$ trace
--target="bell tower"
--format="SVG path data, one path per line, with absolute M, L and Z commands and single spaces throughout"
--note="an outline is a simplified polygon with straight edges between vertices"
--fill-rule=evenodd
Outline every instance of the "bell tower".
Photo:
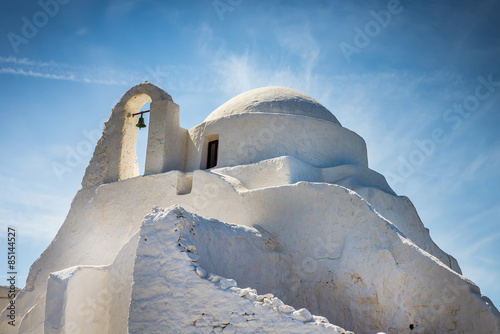
M 97 145 L 82 182 L 83 188 L 95 185 L 123 180 L 140 175 L 136 159 L 137 131 L 138 116 L 136 115 L 145 103 L 150 102 L 150 118 L 148 130 L 148 139 L 146 155 L 145 171 L 144 175 L 150 175 L 175 170 L 184 171 L 186 152 L 187 130 L 180 127 L 179 107 L 168 93 L 151 83 L 144 82 L 130 89 L 113 108 L 110 118 L 106 123 L 102 136 Z

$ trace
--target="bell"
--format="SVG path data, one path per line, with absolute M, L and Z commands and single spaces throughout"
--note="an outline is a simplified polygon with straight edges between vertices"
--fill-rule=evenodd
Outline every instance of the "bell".
M 135 125 L 140 129 L 145 128 L 146 126 L 144 119 L 142 113 L 137 124 Z

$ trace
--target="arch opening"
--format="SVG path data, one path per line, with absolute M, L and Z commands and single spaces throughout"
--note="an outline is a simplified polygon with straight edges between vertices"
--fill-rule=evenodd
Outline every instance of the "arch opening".
M 119 180 L 122 180 L 138 176 L 144 174 L 147 149 L 148 135 L 148 127 L 142 130 L 140 134 L 138 132 L 137 124 L 139 117 L 132 115 L 149 107 L 152 99 L 148 94 L 143 93 L 132 96 L 125 104 L 125 122 L 122 135 L 122 145 L 120 162 L 119 167 Z M 149 125 L 149 114 L 145 114 L 145 123 Z
M 174 103 L 170 95 L 160 88 L 148 82 L 144 82 L 133 87 L 126 93 L 114 107 L 91 161 L 91 168 L 87 168 L 83 183 L 86 187 L 97 184 L 115 182 L 138 176 L 140 174 L 147 175 L 161 173 L 173 170 L 184 170 L 188 130 L 180 128 L 179 117 L 179 106 Z M 149 119 L 147 129 L 141 131 L 138 144 L 138 129 L 137 124 L 140 117 L 132 116 L 148 108 L 148 104 L 151 112 L 144 116 Z
M 136 162 L 138 166 L 138 171 L 137 175 L 144 175 L 145 173 L 146 160 L 147 148 L 148 142 L 150 113 L 144 113 L 143 115 L 146 126 L 147 127 L 142 129 L 138 128 L 137 134 L 136 153 Z M 151 102 L 148 102 L 142 106 L 138 111 L 145 111 L 150 110 L 150 106 Z

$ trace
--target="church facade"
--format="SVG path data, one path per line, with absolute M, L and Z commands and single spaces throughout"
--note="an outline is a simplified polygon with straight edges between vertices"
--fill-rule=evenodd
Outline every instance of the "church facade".
M 347 333 L 351 331 L 358 333 L 500 333 L 500 313 L 473 282 L 463 276 L 457 261 L 434 243 L 409 199 L 394 192 L 382 175 L 369 168 L 365 142 L 360 136 L 343 126 L 331 112 L 313 98 L 292 89 L 280 87 L 264 87 L 238 95 L 215 110 L 200 124 L 188 130 L 180 127 L 180 109 L 169 94 L 151 83 L 142 83 L 130 89 L 113 108 L 65 221 L 54 240 L 31 267 L 26 286 L 16 299 L 19 326 L 12 329 L 3 313 L 0 323 L 1 333 Z M 137 124 L 141 106 L 151 101 L 145 169 L 141 176 L 136 161 Z

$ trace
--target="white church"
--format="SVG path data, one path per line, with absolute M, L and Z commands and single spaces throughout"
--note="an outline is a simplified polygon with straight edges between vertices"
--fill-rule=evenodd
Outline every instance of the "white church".
M 16 326 L 9 325 L 5 309 L 0 320 L 0 333 L 93 333 L 496 333 L 500 333 L 500 313 L 475 284 L 462 275 L 458 262 L 434 243 L 409 199 L 394 192 L 381 174 L 369 169 L 365 142 L 358 134 L 343 127 L 333 114 L 313 98 L 289 88 L 267 87 L 252 90 L 234 97 L 211 113 L 204 122 L 188 130 L 180 127 L 180 109 L 170 95 L 155 85 L 145 82 L 130 89 L 113 108 L 65 221 L 53 241 L 31 267 L 26 286 L 16 298 Z M 136 159 L 137 130 L 143 125 L 141 107 L 150 101 L 147 150 L 144 175 L 140 175 Z

